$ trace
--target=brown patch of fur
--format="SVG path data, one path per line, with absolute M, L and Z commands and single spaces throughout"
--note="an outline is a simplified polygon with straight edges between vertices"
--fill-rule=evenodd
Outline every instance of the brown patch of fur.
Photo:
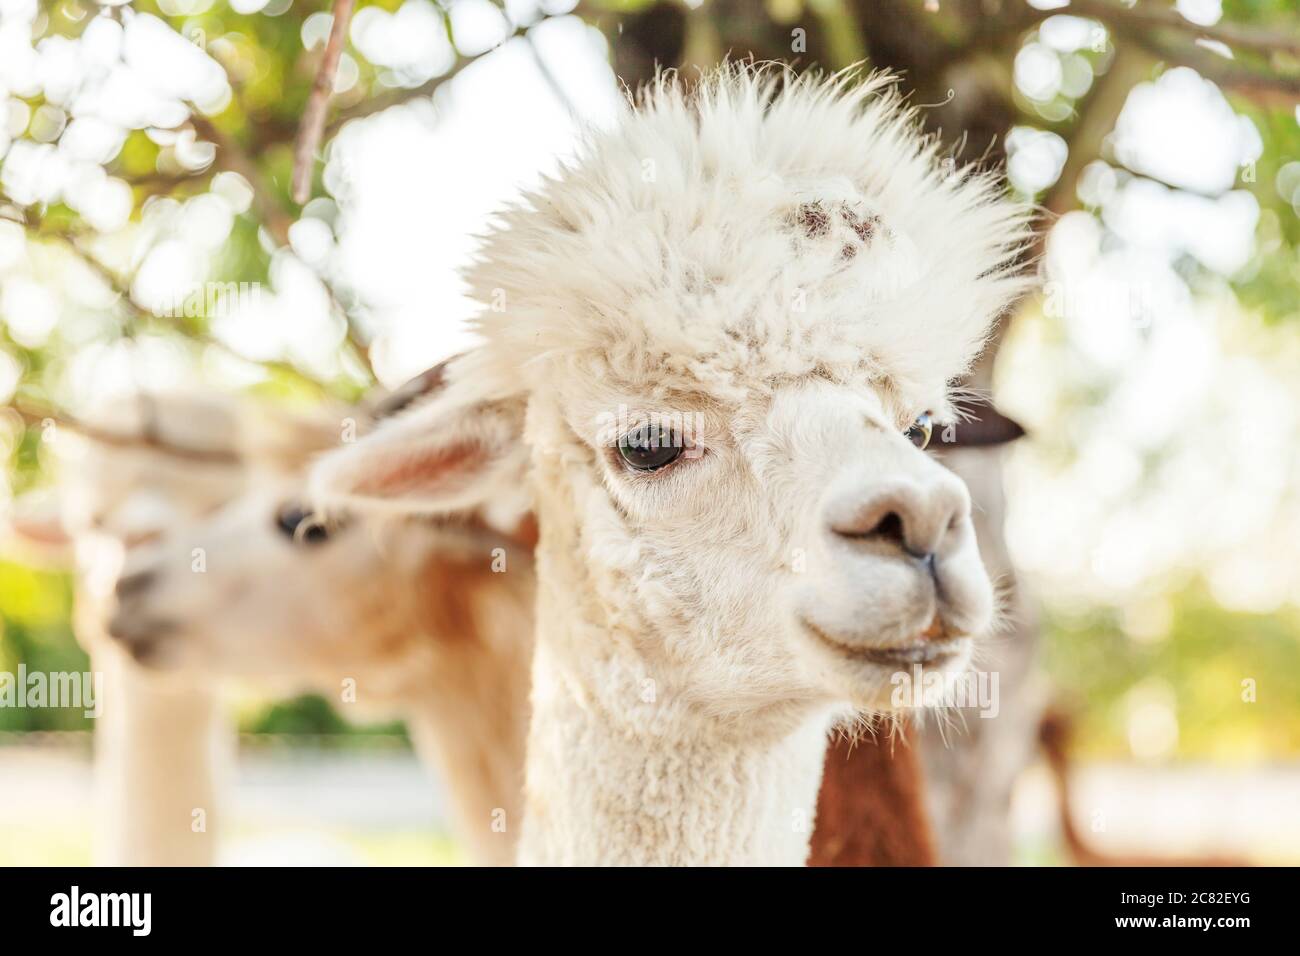
M 841 217 L 849 226 L 863 244 L 869 244 L 882 220 L 877 216 L 871 215 L 865 218 L 860 216 L 850 208 L 842 205 L 839 210 Z
M 809 866 L 934 866 L 937 862 L 933 837 L 924 806 L 924 782 L 917 756 L 903 734 L 894 740 L 885 734 L 852 742 L 842 735 L 828 746 L 808 862 Z
M 942 640 L 948 636 L 943 622 L 939 614 L 936 613 L 926 630 L 920 635 L 923 640 Z
M 796 222 L 809 238 L 821 238 L 828 234 L 830 229 L 830 217 L 822 207 L 820 203 L 805 203 L 798 207 L 795 217 Z
M 441 639 L 460 641 L 478 641 L 475 609 L 480 603 L 480 593 L 493 585 L 490 555 L 486 554 L 480 559 L 459 558 L 435 554 L 428 559 L 419 578 L 427 584 L 421 595 L 420 617 L 426 632 Z
M 531 551 L 535 549 L 540 537 L 540 530 L 535 515 L 530 512 L 522 517 L 516 527 L 509 536 L 514 543 Z

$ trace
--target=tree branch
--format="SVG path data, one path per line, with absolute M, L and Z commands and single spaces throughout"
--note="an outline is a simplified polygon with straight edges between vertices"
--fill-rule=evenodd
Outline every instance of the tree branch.
M 1067 139 L 1068 155 L 1061 174 L 1043 198 L 1041 205 L 1053 221 L 1075 207 L 1077 179 L 1085 165 L 1099 156 L 1103 140 L 1111 132 L 1132 88 L 1142 77 L 1150 62 L 1142 52 L 1128 48 L 1117 50 L 1109 70 L 1097 79 L 1085 102 L 1080 106 L 1078 122 Z M 1039 243 L 1045 242 L 1047 231 L 1046 227 L 1039 232 Z
M 334 0 L 331 30 L 300 125 L 295 147 L 295 156 L 292 185 L 292 199 L 300 205 L 304 204 L 310 196 L 314 165 L 324 130 L 326 115 L 354 6 L 354 0 Z
M 1300 95 L 1300 74 L 1294 75 L 1265 74 L 1259 71 L 1238 65 L 1211 52 L 1197 47 L 1175 44 L 1147 33 L 1123 31 L 1122 35 L 1160 59 L 1182 66 L 1190 67 L 1219 86 L 1268 105 L 1292 106 Z
M 276 197 L 275 190 L 249 154 L 245 152 L 237 142 L 196 109 L 191 110 L 191 121 L 197 133 L 217 146 L 217 152 L 214 162 L 222 169 L 237 173 L 247 181 L 253 190 L 253 205 L 259 219 L 277 244 L 288 245 L 288 229 L 292 224 L 292 220 Z
M 264 176 L 254 160 L 237 142 L 222 131 L 209 119 L 193 109 L 191 121 L 200 135 L 216 144 L 217 152 L 214 163 L 223 169 L 238 173 L 248 182 L 253 192 L 253 206 L 259 219 L 278 246 L 290 246 L 289 230 L 293 222 L 272 185 Z M 343 307 L 330 281 L 317 272 L 331 304 L 344 319 L 348 343 L 358 362 L 372 380 L 376 379 L 369 355 L 369 348 L 363 340 L 351 313 Z
M 1289 105 L 1300 88 L 1300 76 L 1280 75 L 1232 63 L 1208 51 L 1190 44 L 1179 44 L 1161 38 L 1158 34 L 1180 34 L 1194 39 L 1205 38 L 1256 54 L 1281 53 L 1300 55 L 1300 39 L 1284 28 L 1269 30 L 1227 23 L 1204 27 L 1187 20 L 1175 10 L 1141 5 L 1129 8 L 1111 0 L 1072 0 L 1068 7 L 1040 11 L 1023 2 L 1007 11 L 980 21 L 965 48 L 965 55 L 999 48 L 1005 37 L 1015 38 L 1052 16 L 1062 14 L 1087 17 L 1105 23 L 1113 36 L 1122 36 L 1163 60 L 1192 68 L 1222 86 L 1270 105 Z
M 1069 8 L 1042 12 L 1044 16 L 1054 13 L 1075 13 L 1105 21 L 1124 24 L 1128 27 L 1166 28 L 1224 43 L 1231 47 L 1246 48 L 1257 51 L 1285 52 L 1300 55 L 1300 37 L 1281 24 L 1275 29 L 1265 29 L 1229 23 L 1203 26 L 1188 20 L 1171 7 L 1157 7 L 1141 4 L 1132 7 L 1122 6 L 1110 0 L 1072 0 Z

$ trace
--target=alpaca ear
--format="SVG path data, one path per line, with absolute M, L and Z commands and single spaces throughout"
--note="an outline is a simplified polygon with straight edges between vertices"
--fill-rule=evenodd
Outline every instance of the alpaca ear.
M 11 511 L 7 516 L 7 529 L 12 538 L 20 542 L 25 551 L 33 553 L 43 564 L 62 567 L 72 565 L 72 543 L 62 521 L 57 501 L 49 496 L 38 494 L 28 494 L 13 502 Z
M 981 399 L 976 401 L 961 403 L 960 409 L 967 417 L 950 428 L 946 427 L 941 432 L 937 446 L 941 448 L 954 448 L 987 447 L 1007 444 L 1025 436 L 1025 430 L 1019 423 L 1000 412 L 986 400 Z
M 322 507 L 343 506 L 372 511 L 437 514 L 470 510 L 520 486 L 527 466 L 527 454 L 523 439 L 523 403 L 515 400 L 464 404 L 444 395 L 386 422 L 369 435 L 319 458 L 311 473 L 311 495 Z

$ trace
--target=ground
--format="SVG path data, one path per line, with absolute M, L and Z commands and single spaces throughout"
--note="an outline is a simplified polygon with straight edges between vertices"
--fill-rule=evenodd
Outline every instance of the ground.
M 441 791 L 409 752 L 397 746 L 340 749 L 259 743 L 242 747 L 233 804 L 234 831 L 223 852 L 225 862 L 246 865 L 445 865 L 465 862 L 448 831 Z M 1300 764 L 1278 764 L 1236 769 L 1204 764 L 1146 767 L 1115 763 L 1096 763 L 1080 768 L 1073 797 L 1077 823 L 1099 849 L 1115 853 L 1190 855 L 1195 853 L 1242 854 L 1261 864 L 1300 864 Z M 91 783 L 88 740 L 82 734 L 42 735 L 40 742 L 16 735 L 0 740 L 0 780 L 19 783 L 0 787 L 0 865 L 76 865 L 90 863 Z M 1060 864 L 1052 784 L 1044 769 L 1035 767 L 1020 780 L 1014 802 L 1017 863 L 1036 865 Z

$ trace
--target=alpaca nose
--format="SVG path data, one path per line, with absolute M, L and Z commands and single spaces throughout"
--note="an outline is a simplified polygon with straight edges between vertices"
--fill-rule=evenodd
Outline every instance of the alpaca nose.
M 870 491 L 853 504 L 832 509 L 840 513 L 830 517 L 830 531 L 842 538 L 898 548 L 923 563 L 931 574 L 935 573 L 936 558 L 950 551 L 963 537 L 970 513 L 970 499 L 964 484 L 949 472 L 930 476 L 927 482 L 912 481 L 888 485 Z
M 123 576 L 117 581 L 114 589 L 116 597 L 119 602 L 126 601 L 147 591 L 153 584 L 156 578 L 156 573 L 148 569 Z

